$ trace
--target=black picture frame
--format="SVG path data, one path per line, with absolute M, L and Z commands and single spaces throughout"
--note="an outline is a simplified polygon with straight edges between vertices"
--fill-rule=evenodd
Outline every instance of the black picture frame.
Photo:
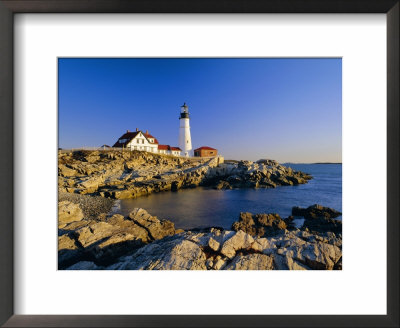
M 0 222 L 0 323 L 6 327 L 182 327 L 340 327 L 399 327 L 399 187 L 400 183 L 399 176 L 400 169 L 399 162 L 400 139 L 399 128 L 399 17 L 400 7 L 399 0 L 213 0 L 24 0 L 0 0 L 0 143 L 2 151 L 0 158 L 0 200 L 2 212 Z M 15 13 L 385 13 L 387 17 L 387 315 L 292 315 L 288 316 L 276 315 L 240 315 L 236 316 L 218 315 L 208 316 L 166 315 L 120 315 L 116 316 L 82 315 L 14 315 L 13 280 L 13 224 L 14 190 L 13 185 L 14 167 L 13 156 L 14 152 L 13 139 L 14 129 L 13 96 L 13 21 Z

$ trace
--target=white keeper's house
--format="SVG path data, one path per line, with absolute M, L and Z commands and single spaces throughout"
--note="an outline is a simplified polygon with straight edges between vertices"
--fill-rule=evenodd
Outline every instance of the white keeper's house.
M 181 149 L 177 147 L 172 147 L 168 145 L 160 145 L 157 139 L 146 131 L 147 132 L 143 132 L 137 129 L 133 132 L 128 131 L 121 136 L 113 146 L 113 147 L 118 148 L 122 148 L 132 150 L 145 151 L 155 153 L 167 154 L 177 156 L 181 156 Z

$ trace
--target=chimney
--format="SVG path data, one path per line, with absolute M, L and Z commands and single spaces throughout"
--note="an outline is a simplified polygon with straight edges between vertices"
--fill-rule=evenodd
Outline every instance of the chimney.
M 129 133 L 129 130 L 125 131 L 128 133 Z
M 148 130 L 146 130 L 146 134 L 148 134 Z
M 138 130 L 138 128 L 136 128 L 136 133 Z

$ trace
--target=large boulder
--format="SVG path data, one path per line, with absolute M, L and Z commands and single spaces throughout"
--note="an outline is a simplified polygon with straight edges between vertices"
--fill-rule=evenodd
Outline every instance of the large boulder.
M 228 270 L 274 270 L 274 263 L 272 257 L 262 254 L 249 254 L 242 256 L 237 256 L 223 269 Z
M 336 246 L 324 243 L 318 243 L 314 244 L 308 244 L 302 247 L 301 250 L 297 249 L 293 250 L 294 251 L 293 256 L 297 260 L 302 262 L 308 266 L 313 269 L 320 270 L 332 270 L 337 262 L 341 259 L 342 253 L 340 249 Z
M 310 270 L 310 268 L 294 259 L 293 258 L 291 253 L 287 253 L 282 255 L 278 254 L 274 254 L 273 256 L 275 269 L 278 270 Z
M 77 173 L 75 169 L 70 168 L 65 165 L 61 164 L 59 164 L 58 167 L 58 172 L 60 176 L 65 177 L 75 176 Z
M 316 204 L 312 205 L 307 208 L 293 207 L 292 210 L 292 216 L 303 216 L 305 219 L 305 221 L 302 228 L 303 230 L 307 229 L 315 233 L 319 233 L 332 232 L 336 234 L 342 234 L 342 221 L 333 219 L 343 214 L 336 210 Z
M 146 229 L 127 218 L 125 218 L 121 215 L 114 215 L 106 221 L 89 221 L 89 224 L 74 231 L 78 241 L 85 248 L 94 245 L 98 246 L 102 248 L 113 244 L 133 240 L 137 240 L 142 243 L 146 243 L 150 241 L 150 238 Z
M 58 237 L 58 250 L 76 250 L 78 249 L 78 245 L 76 243 L 75 239 L 74 239 L 70 236 L 67 234 L 65 234 Z
M 317 233 L 321 233 L 332 232 L 336 234 L 341 234 L 342 232 L 342 222 L 343 221 L 334 219 L 326 218 L 316 218 L 314 219 L 305 219 L 302 229 L 307 229 L 312 232 Z
M 292 215 L 295 216 L 301 216 L 307 219 L 326 218 L 335 218 L 341 215 L 342 215 L 342 213 L 338 211 L 331 208 L 322 206 L 322 205 L 315 204 L 307 208 L 293 207 L 292 210 Z
M 206 270 L 206 256 L 200 247 L 195 242 L 185 240 L 182 236 L 154 242 L 138 250 L 131 255 L 123 257 L 121 261 L 107 268 L 109 269 L 118 270 Z
M 151 217 L 146 211 L 137 208 L 135 214 L 131 214 L 135 219 L 117 214 L 110 217 L 106 215 L 100 215 L 95 219 L 84 219 L 78 222 L 72 222 L 66 225 L 60 230 L 59 249 L 59 262 L 61 268 L 66 266 L 74 260 L 76 262 L 83 259 L 87 259 L 93 261 L 98 265 L 106 266 L 114 263 L 117 258 L 152 241 L 176 233 L 172 222 Z
M 107 223 L 112 225 L 117 228 L 119 233 L 123 233 L 129 235 L 133 235 L 136 239 L 140 240 L 144 243 L 147 243 L 151 241 L 151 236 L 150 238 L 149 233 L 146 228 L 137 223 L 133 221 L 128 217 L 125 217 L 119 214 L 116 214 L 106 220 Z
M 278 232 L 286 229 L 287 225 L 284 220 L 282 220 L 278 214 L 259 214 L 253 215 L 247 212 L 241 212 L 239 216 L 239 220 L 233 223 L 232 228 L 233 230 L 237 231 L 241 230 L 249 234 L 254 237 L 255 236 L 261 237 L 262 236 L 270 236 L 275 234 Z
M 274 160 L 268 159 L 261 159 L 256 162 L 256 163 L 261 164 L 263 164 L 267 166 L 278 166 L 278 162 Z
M 74 232 L 76 233 L 77 239 L 81 245 L 85 248 L 93 244 L 111 236 L 117 231 L 117 228 L 105 222 L 99 222 L 88 226 L 83 227 Z
M 255 222 L 251 213 L 247 212 L 241 212 L 239 216 L 239 220 L 233 223 L 232 228 L 233 230 L 238 231 L 243 231 L 252 236 L 256 236 L 258 233 L 257 228 L 256 230 Z
M 69 201 L 63 201 L 58 203 L 58 226 L 59 228 L 63 228 L 65 226 L 69 223 L 82 220 L 84 216 L 82 209 L 78 205 L 73 203 Z
M 139 225 L 147 230 L 151 238 L 157 240 L 165 237 L 170 236 L 175 234 L 175 229 L 174 225 L 171 221 L 165 220 L 160 220 L 156 217 L 149 214 L 146 210 L 140 208 L 136 208 L 129 214 L 129 218 Z
M 297 230 L 297 231 L 283 233 L 273 238 L 268 239 L 269 243 L 277 247 L 270 252 L 273 256 L 276 269 L 281 270 L 325 270 L 340 269 L 340 264 L 338 264 L 342 257 L 341 244 L 336 236 L 332 233 L 324 234 L 323 236 L 311 234 L 309 232 Z
M 265 238 L 257 238 L 253 244 L 252 243 L 251 249 L 257 252 L 261 252 L 268 255 L 272 253 L 277 249 L 276 245 L 271 242 L 270 241 L 269 239 Z
M 245 249 L 245 250 L 250 248 L 254 241 L 254 239 L 248 234 L 240 230 L 237 233 L 223 243 L 220 253 L 229 258 L 233 258 L 238 250 Z

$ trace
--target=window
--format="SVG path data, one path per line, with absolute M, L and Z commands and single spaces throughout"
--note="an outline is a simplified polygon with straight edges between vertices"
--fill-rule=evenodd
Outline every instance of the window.
M 137 143 L 139 144 L 140 143 L 140 139 L 137 139 Z

